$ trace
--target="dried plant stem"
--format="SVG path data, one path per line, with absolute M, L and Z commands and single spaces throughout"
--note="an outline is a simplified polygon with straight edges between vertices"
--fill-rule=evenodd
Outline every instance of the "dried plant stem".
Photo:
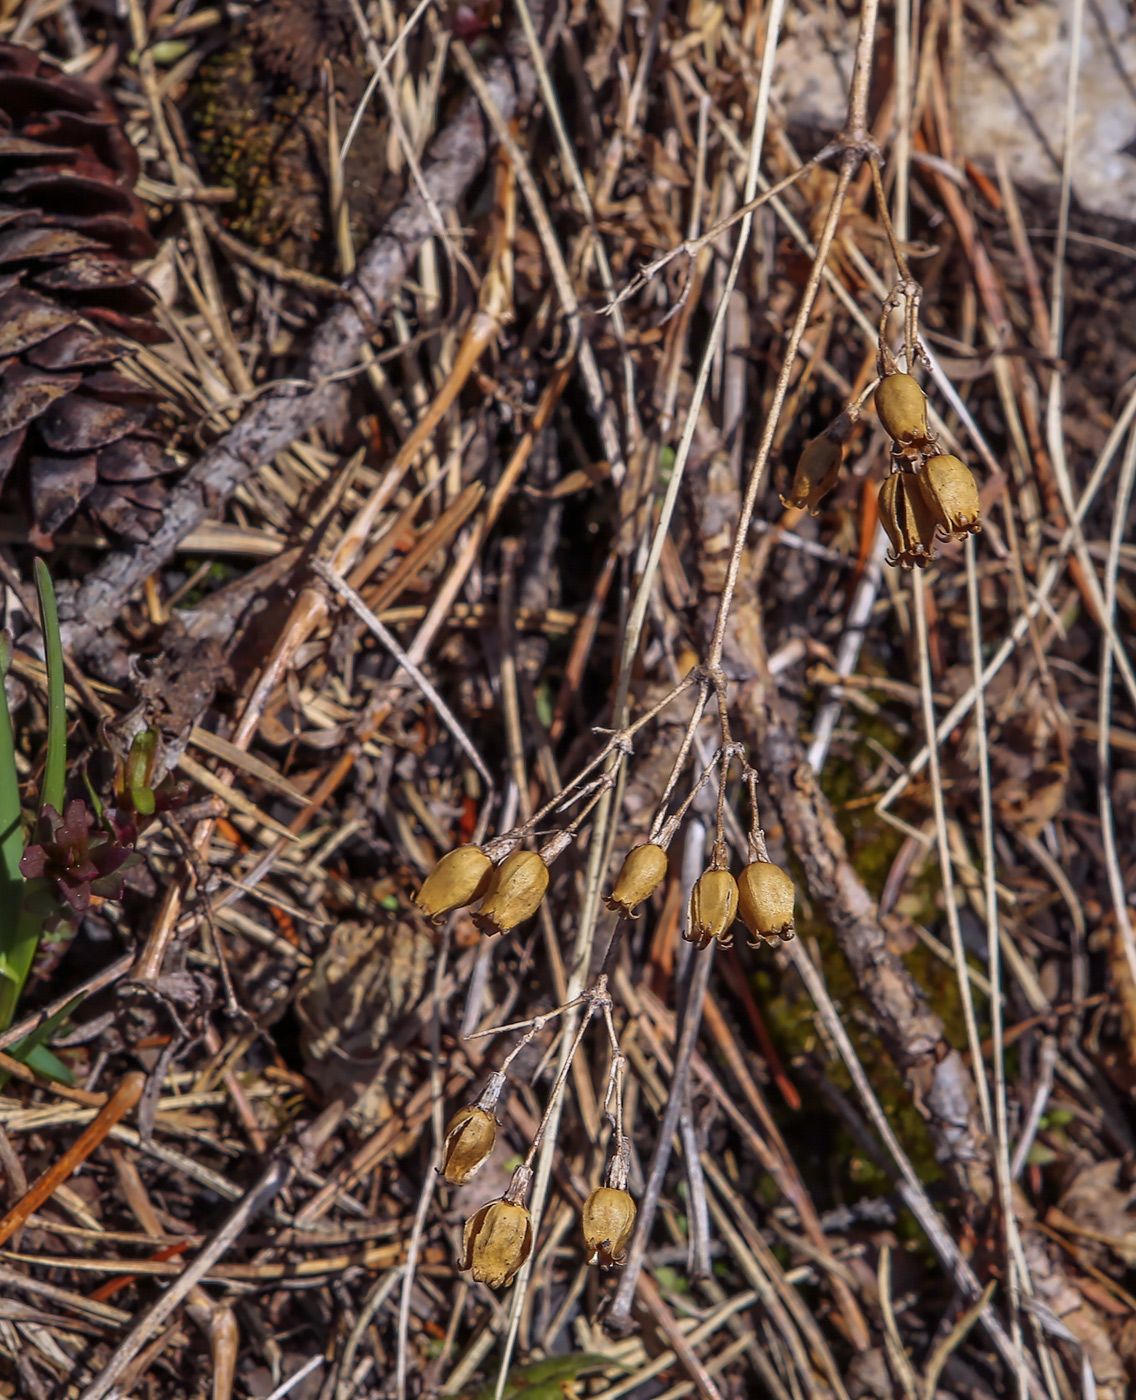
M 929 1199 L 915 1169 L 903 1149 L 874 1093 L 837 1010 L 818 971 L 798 938 L 787 946 L 788 954 L 800 974 L 850 1074 L 861 1101 L 899 1171 L 901 1193 L 956 1284 L 972 1299 L 982 1294 L 979 1281 Z M 981 1318 L 984 1327 L 1005 1362 L 1016 1370 L 1020 1355 L 992 1308 L 987 1306 Z M 1043 1400 L 1045 1393 L 1031 1371 L 1029 1390 L 1036 1400 Z
M 741 221 L 751 218 L 752 214 L 796 183 L 810 170 L 822 163 L 841 148 L 838 143 L 831 143 L 780 180 L 766 187 L 760 194 L 753 196 L 702 234 L 686 238 L 643 267 L 609 304 L 602 309 L 605 314 L 616 314 L 620 305 L 648 283 L 681 254 L 693 261 L 702 250 L 714 243 L 726 232 Z M 739 246 L 744 246 L 747 241 L 744 236 L 739 238 Z
M 944 906 L 963 1010 L 972 1068 L 983 1124 L 988 1140 L 993 1141 L 994 1129 L 989 1090 L 965 952 L 958 913 L 937 743 L 930 663 L 930 647 L 927 624 L 924 575 L 920 568 L 913 571 L 913 589 L 916 626 L 916 647 L 919 654 L 920 684 L 924 723 L 929 754 L 929 780 L 936 832 Z
M 970 642 L 975 680 L 975 724 L 977 736 L 984 893 L 991 1023 L 994 1127 L 994 1151 L 996 1179 L 1006 1255 L 1011 1339 L 1017 1353 L 1016 1378 L 1020 1400 L 1024 1400 L 1028 1389 L 1028 1375 L 1022 1363 L 1022 1334 L 1020 1316 L 1021 1277 L 1019 1267 L 1022 1252 L 1014 1206 L 1010 1153 L 1007 1089 L 1004 1053 L 1004 1028 L 997 872 L 994 844 L 993 806 L 984 687 L 981 683 L 982 663 L 982 628 L 974 535 L 968 535 L 965 545 Z
M 615 298 L 614 280 L 605 245 L 595 225 L 594 209 L 576 154 L 574 145 L 565 125 L 563 114 L 527 0 L 516 0 L 516 8 L 529 48 L 529 52 L 537 80 L 556 139 L 562 165 L 569 177 L 581 212 L 587 222 L 585 252 L 581 262 L 581 275 L 586 276 L 591 259 L 594 255 L 606 295 Z M 612 314 L 612 322 L 620 348 L 624 379 L 624 406 L 627 440 L 636 441 L 640 432 L 638 407 L 635 401 L 634 366 L 626 344 L 626 329 L 622 313 L 617 307 Z
M 340 403 L 341 389 L 335 377 L 356 364 L 372 323 L 398 286 L 419 246 L 434 233 L 434 220 L 416 190 L 408 194 L 360 258 L 345 299 L 335 304 L 314 337 L 304 391 L 291 383 L 271 390 L 253 402 L 219 441 L 215 443 L 172 492 L 162 524 L 145 545 L 130 545 L 108 556 L 99 567 L 87 576 L 69 606 L 68 643 L 78 656 L 114 625 L 124 601 L 173 554 L 182 538 L 218 509 L 244 480 Z M 483 164 L 487 148 L 480 103 L 471 94 L 432 144 L 423 174 L 438 210 L 452 211 Z M 487 77 L 499 110 L 509 117 L 530 102 L 533 77 L 520 53 L 495 61 Z
M 900 1379 L 907 1400 L 920 1400 L 920 1393 L 914 1369 L 903 1345 L 895 1315 L 892 1297 L 891 1274 L 891 1249 L 887 1244 L 880 1249 L 877 1271 L 877 1283 L 888 1355 L 893 1371 Z M 934 1400 L 933 1393 L 927 1399 Z
M 982 684 L 987 687 L 1024 638 L 1032 622 L 1047 604 L 1051 593 L 1066 566 L 1066 557 L 1076 537 L 1076 528 L 1095 499 L 1114 456 L 1136 418 L 1136 390 L 1129 396 L 1096 462 L 1055 551 L 1035 587 L 1028 608 L 1015 619 L 1010 631 L 982 671 Z M 905 772 L 895 780 L 876 804 L 877 813 L 893 821 L 888 809 L 926 765 L 929 757 L 928 749 L 925 745 L 909 763 Z M 943 742 L 973 708 L 977 685 L 972 684 L 940 721 L 936 731 L 939 743 Z
M 1023 1170 L 1053 1089 L 1055 1068 L 1058 1056 L 1057 1040 L 1052 1036 L 1044 1036 L 1038 1056 L 1037 1078 L 1030 1104 L 1016 1144 L 1010 1166 L 1011 1177 L 1015 1181 Z
M 667 1104 L 660 1124 L 644 1193 L 639 1203 L 635 1229 L 624 1266 L 604 1324 L 614 1332 L 627 1331 L 631 1325 L 631 1310 L 638 1286 L 680 1115 L 685 1101 L 691 1063 L 701 1024 L 702 1010 L 713 960 L 714 944 L 709 949 L 688 955 L 680 995 L 682 1009 Z M 694 862 L 702 861 L 702 824 L 694 821 L 688 831 L 687 840 Z
M 494 780 L 478 751 L 469 738 L 460 722 L 430 681 L 404 650 L 398 640 L 378 618 L 361 597 L 342 577 L 320 559 L 313 559 L 312 569 L 356 614 L 409 675 L 436 711 L 474 767 L 483 779 L 491 795 L 495 789 Z
M 399 1400 L 405 1400 L 409 1367 L 409 1337 L 411 1308 L 415 1276 L 430 1207 L 438 1181 L 438 1173 L 429 1170 L 422 1185 L 409 1238 L 398 1312 L 396 1358 L 396 1395 Z M 431 1061 L 430 1084 L 432 1105 L 431 1118 L 435 1160 L 441 1160 L 444 1137 L 442 1054 L 441 1049 L 441 1015 L 444 987 L 451 944 L 451 929 L 447 924 L 435 968 L 432 994 L 435 1012 L 430 1018 Z M 347 1367 L 341 1367 L 340 1374 L 342 1378 Z
M 186 1269 L 140 1317 L 107 1360 L 102 1371 L 82 1393 L 78 1400 L 105 1400 L 130 1365 L 154 1335 L 158 1333 L 189 1293 L 246 1229 L 251 1219 L 268 1205 L 290 1182 L 296 1169 L 290 1162 L 278 1160 L 268 1167 L 257 1182 L 246 1194 L 224 1224 Z
M 145 1087 L 146 1077 L 143 1073 L 135 1071 L 126 1075 L 121 1085 L 99 1111 L 95 1118 L 65 1153 L 32 1184 L 25 1194 L 0 1220 L 0 1244 L 5 1243 L 56 1190 L 107 1136 L 113 1126 L 137 1104 Z
M 613 480 L 619 485 L 625 470 L 622 451 L 609 400 L 605 392 L 592 345 L 581 334 L 579 303 L 550 218 L 526 158 L 516 141 L 493 90 L 481 74 L 464 43 L 454 40 L 452 51 L 479 100 L 499 142 L 510 158 L 547 258 L 559 299 L 569 326 L 572 347 L 578 356 L 587 397 L 612 469 Z
M 1097 777 L 1098 807 L 1109 888 L 1118 929 L 1129 968 L 1136 982 L 1136 940 L 1128 903 L 1128 893 L 1117 850 L 1110 782 L 1110 745 L 1114 649 L 1107 634 L 1102 637 L 1098 710 Z M 1105 574 L 1105 597 L 1106 619 L 1110 622 L 1115 615 L 1119 556 L 1126 528 L 1136 469 L 1136 428 L 1130 434 L 1118 485 Z
M 847 190 L 860 159 L 857 150 L 849 150 L 844 157 L 810 274 L 789 338 L 743 501 L 711 640 L 706 657 L 706 665 L 711 672 L 720 667 L 730 613 L 748 532 L 758 493 L 773 444 L 796 358 L 819 288 L 823 268 L 836 233 Z M 865 24 L 870 10 L 873 21 L 878 0 L 866 0 L 861 23 Z

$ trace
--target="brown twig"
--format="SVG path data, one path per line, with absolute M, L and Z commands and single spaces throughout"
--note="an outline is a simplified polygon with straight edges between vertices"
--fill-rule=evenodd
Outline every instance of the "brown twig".
M 267 1206 L 287 1185 L 295 1174 L 295 1164 L 279 1159 L 268 1167 L 257 1182 L 245 1195 L 224 1224 L 186 1269 L 140 1317 L 105 1363 L 104 1369 L 82 1393 L 79 1400 L 104 1400 L 140 1352 L 161 1329 L 186 1297 L 245 1230 L 252 1218 Z
M 171 493 L 160 526 L 145 544 L 130 546 L 108 557 L 68 600 L 60 599 L 66 643 L 76 655 L 83 656 L 116 621 L 123 604 L 148 577 L 171 557 L 181 539 L 222 506 L 238 485 L 316 422 L 335 420 L 343 402 L 342 376 L 358 363 L 361 350 L 422 243 L 435 234 L 434 218 L 418 190 L 411 191 L 362 255 L 348 287 L 348 299 L 336 304 L 314 338 L 307 366 L 308 387 L 298 390 L 292 385 L 263 394 L 201 459 Z M 422 177 L 439 211 L 453 210 L 485 161 L 488 145 L 479 99 L 470 95 L 432 145 Z M 509 119 L 528 109 L 536 83 L 522 43 L 516 45 L 509 59 L 497 59 L 486 65 L 484 80 L 500 112 Z
M 0 1244 L 6 1242 L 26 1221 L 29 1215 L 41 1206 L 106 1137 L 112 1127 L 136 1105 L 146 1084 L 146 1074 L 134 1071 L 127 1074 L 119 1087 L 84 1131 L 63 1156 L 37 1179 L 18 1202 L 0 1220 Z

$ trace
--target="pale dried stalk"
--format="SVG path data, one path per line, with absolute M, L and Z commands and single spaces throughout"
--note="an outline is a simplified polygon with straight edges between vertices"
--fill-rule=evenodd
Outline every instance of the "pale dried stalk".
M 929 754 L 929 780 L 936 833 L 944 906 L 964 1016 L 973 1077 L 976 1085 L 983 1125 L 988 1139 L 992 1139 L 994 1130 L 989 1090 L 958 913 L 937 743 L 930 663 L 930 651 L 923 570 L 915 569 L 913 573 L 913 589 L 923 717 Z

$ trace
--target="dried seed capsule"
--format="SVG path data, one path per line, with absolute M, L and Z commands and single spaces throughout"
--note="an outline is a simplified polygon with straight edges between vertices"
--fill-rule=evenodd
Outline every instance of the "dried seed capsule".
M 733 941 L 728 932 L 737 915 L 739 894 L 736 880 L 729 871 L 711 869 L 703 873 L 693 887 L 689 902 L 687 927 L 683 935 L 685 939 L 696 943 L 700 950 L 706 947 L 716 937 L 723 947 L 730 947 Z
M 581 1221 L 587 1254 L 587 1263 L 608 1266 L 622 1264 L 633 1231 L 636 1215 L 636 1204 L 627 1191 L 609 1187 L 602 1187 L 593 1191 L 584 1202 Z
M 892 439 L 903 446 L 917 446 L 928 441 L 930 437 L 927 422 L 927 399 L 917 382 L 910 374 L 894 373 L 885 377 L 875 390 L 875 408 L 881 423 Z
M 449 852 L 441 858 L 427 876 L 414 901 L 424 914 L 435 923 L 439 923 L 450 912 L 473 902 L 485 893 L 493 868 L 491 859 L 479 846 L 465 845 Z
M 612 892 L 605 900 L 607 908 L 625 918 L 636 918 L 635 909 L 653 894 L 665 878 L 668 871 L 668 859 L 666 851 L 656 843 L 645 843 L 633 848 L 624 860 Z
M 532 1246 L 532 1226 L 529 1211 L 523 1206 L 498 1198 L 481 1208 L 465 1222 L 463 1241 L 464 1254 L 461 1270 L 471 1269 L 474 1280 L 495 1288 L 508 1285 L 528 1257 Z
M 978 490 L 974 475 L 961 460 L 952 455 L 944 454 L 929 458 L 917 478 L 922 499 L 946 535 L 961 538 L 968 533 L 981 530 L 981 516 Z
M 879 510 L 882 524 L 892 545 L 892 551 L 886 559 L 889 564 L 910 568 L 914 565 L 924 568 L 935 557 L 936 521 L 928 509 L 919 489 L 910 473 L 898 472 L 886 479 L 879 491 Z
M 787 508 L 808 509 L 810 513 L 817 514 L 820 502 L 838 484 L 844 445 L 825 432 L 807 444 L 799 460 L 789 492 L 781 496 L 782 505 Z
M 795 891 L 792 881 L 783 869 L 769 861 L 756 861 L 746 866 L 739 877 L 739 916 L 753 937 L 751 946 L 758 946 L 762 940 L 773 938 L 791 938 L 793 934 L 793 922 Z
M 550 881 L 548 868 L 537 852 L 518 850 L 509 855 L 493 870 L 481 908 L 472 916 L 475 924 L 484 933 L 506 933 L 531 916 L 539 907 Z
M 496 1120 L 489 1112 L 477 1105 L 469 1105 L 455 1114 L 448 1125 L 443 1151 L 442 1175 L 447 1182 L 456 1185 L 464 1184 L 472 1179 L 492 1152 L 496 1139 Z

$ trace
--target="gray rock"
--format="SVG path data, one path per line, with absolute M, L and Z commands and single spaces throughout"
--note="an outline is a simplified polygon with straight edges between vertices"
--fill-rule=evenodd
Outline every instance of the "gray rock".
M 1059 188 L 1073 0 L 1039 0 L 1032 4 L 1015 4 L 1008 16 L 989 11 L 988 43 L 974 27 L 968 36 L 972 46 L 958 76 L 955 97 L 963 153 L 977 164 L 991 169 L 995 152 L 1004 153 L 1014 183 L 1040 194 L 1052 194 Z M 1123 220 L 1136 220 L 1136 21 L 1123 0 L 1086 0 L 1074 140 L 1073 190 L 1083 209 Z M 815 12 L 791 19 L 779 50 L 774 92 L 784 120 L 791 127 L 830 136 L 843 124 L 856 35 L 855 26 L 831 25 L 826 14 Z
M 995 149 L 1003 150 L 1014 182 L 1040 191 L 1059 186 L 1070 48 L 1073 0 L 1017 6 L 1010 17 L 999 21 L 997 38 L 989 50 L 966 63 L 956 89 L 961 141 L 966 154 L 978 163 L 989 164 Z M 1085 9 L 1074 133 L 1073 192 L 1084 209 L 1128 220 L 1136 217 L 1136 24 L 1122 0 L 1090 0 Z

